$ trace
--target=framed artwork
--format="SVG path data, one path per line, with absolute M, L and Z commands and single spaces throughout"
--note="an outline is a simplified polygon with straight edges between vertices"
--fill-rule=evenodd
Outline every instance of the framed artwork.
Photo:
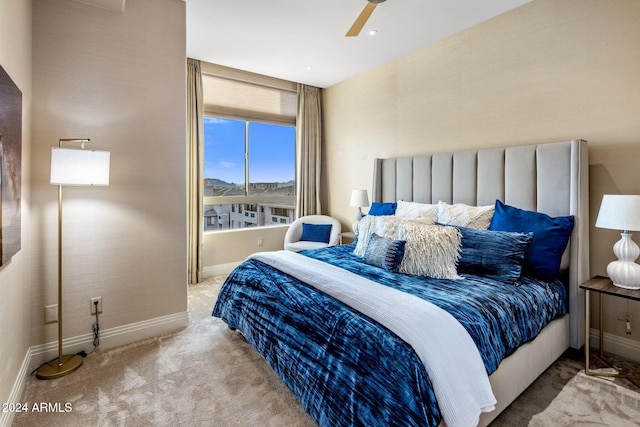
M 4 69 L 0 65 L 0 226 L 0 266 L 9 262 L 14 254 L 21 249 L 21 159 L 22 93 Z

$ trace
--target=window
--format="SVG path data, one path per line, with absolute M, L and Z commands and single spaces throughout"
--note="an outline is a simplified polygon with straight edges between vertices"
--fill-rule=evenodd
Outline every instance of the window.
M 286 224 L 292 222 L 295 211 L 295 126 L 207 116 L 204 121 L 204 181 L 205 211 L 213 208 L 219 214 L 225 214 L 232 219 L 229 224 L 206 222 L 205 231 L 222 230 L 232 228 L 242 228 L 278 224 Z M 272 214 L 279 217 L 277 221 L 265 222 L 265 218 L 270 218 Z
M 226 69 L 212 68 L 208 75 L 203 68 L 204 123 L 204 211 L 218 214 L 207 218 L 222 220 L 215 224 L 205 221 L 205 231 L 210 231 L 290 223 L 294 220 L 296 197 L 295 193 L 296 153 L 295 118 L 297 107 L 296 84 L 260 76 L 240 73 L 237 69 L 229 75 Z

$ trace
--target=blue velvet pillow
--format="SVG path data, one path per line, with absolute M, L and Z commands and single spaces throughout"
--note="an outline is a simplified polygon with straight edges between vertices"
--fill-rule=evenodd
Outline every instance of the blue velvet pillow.
M 332 224 L 316 224 L 302 223 L 302 235 L 300 239 L 302 241 L 321 242 L 325 243 L 329 243 L 331 234 Z
M 373 202 L 369 210 L 368 215 L 376 216 L 393 215 L 395 214 L 397 206 L 396 202 L 390 203 L 392 202 L 385 203 Z
M 526 251 L 533 238 L 533 233 L 508 232 L 502 231 L 479 230 L 465 227 L 457 227 L 461 232 L 461 249 L 458 264 L 458 273 L 500 277 L 504 281 L 513 282 L 521 277 Z
M 525 254 L 524 273 L 547 281 L 555 279 L 558 275 L 563 253 L 567 245 L 574 226 L 574 216 L 561 216 L 553 218 L 543 213 L 525 210 L 503 204 L 500 200 L 496 200 L 494 214 L 489 229 L 493 230 L 523 232 L 533 232 L 533 239 Z
M 366 248 L 364 256 L 364 262 L 368 264 L 383 268 L 392 272 L 397 272 L 404 256 L 404 252 L 406 241 L 402 240 L 394 240 L 372 233 Z

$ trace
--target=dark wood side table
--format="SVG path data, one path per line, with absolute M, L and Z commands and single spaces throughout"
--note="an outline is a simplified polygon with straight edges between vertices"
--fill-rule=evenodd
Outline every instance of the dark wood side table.
M 603 294 L 609 295 L 631 300 L 640 301 L 640 290 L 631 290 L 618 287 L 613 285 L 612 281 L 608 277 L 596 276 L 580 285 L 580 288 L 585 289 L 585 302 L 586 306 L 585 313 L 585 374 L 592 376 L 597 376 L 623 378 L 627 378 L 632 381 L 635 385 L 640 386 L 640 375 L 623 372 L 617 368 L 603 356 L 604 347 L 603 318 Z M 616 370 L 616 373 L 592 371 L 590 365 L 590 297 L 592 292 L 599 293 L 599 313 L 598 317 L 599 339 L 599 356 L 603 361 Z
M 344 244 L 344 243 L 343 239 L 347 239 L 353 241 L 355 241 L 356 236 L 354 232 L 350 232 L 346 231 L 348 232 L 343 232 L 339 233 L 340 240 L 339 243 L 340 245 Z

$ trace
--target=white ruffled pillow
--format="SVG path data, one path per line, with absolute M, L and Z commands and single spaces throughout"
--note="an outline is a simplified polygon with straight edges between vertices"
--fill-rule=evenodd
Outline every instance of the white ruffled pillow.
M 486 230 L 489 228 L 494 211 L 494 205 L 484 206 L 472 206 L 460 203 L 458 204 L 450 204 L 440 201 L 438 204 L 438 217 L 437 222 L 442 224 L 472 228 L 482 230 Z
M 438 204 L 429 204 L 414 202 L 410 202 L 398 200 L 395 215 L 399 217 L 408 218 L 425 218 L 434 221 L 434 222 L 438 220 Z
M 393 216 L 366 216 L 359 223 L 357 243 L 353 253 L 359 256 L 364 256 L 367 247 L 371 236 L 374 233 L 389 239 L 406 241 L 404 256 L 397 270 L 402 273 L 445 279 L 456 279 L 460 278 L 457 273 L 457 262 L 460 254 L 461 234 L 457 228 L 436 225 L 430 220 L 423 218 L 401 218 Z

